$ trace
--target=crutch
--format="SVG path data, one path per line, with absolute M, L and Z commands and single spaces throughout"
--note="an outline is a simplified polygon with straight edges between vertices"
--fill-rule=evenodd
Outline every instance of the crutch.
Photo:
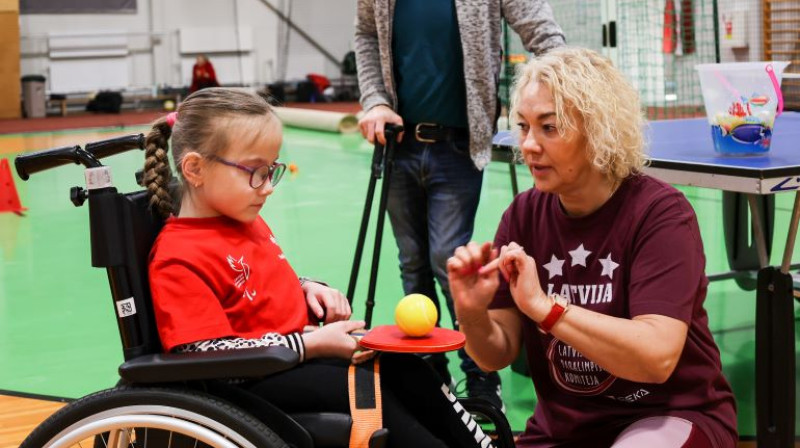
M 372 160 L 371 173 L 354 259 L 347 294 L 348 299 L 352 305 L 367 231 L 374 194 L 376 181 L 383 175 L 383 179 L 379 204 L 372 263 L 370 275 L 370 280 L 367 297 L 365 319 L 367 330 L 371 327 L 372 312 L 374 307 L 374 301 L 383 230 L 393 161 L 394 151 L 396 144 L 396 136 L 403 131 L 403 127 L 386 123 L 384 131 L 385 138 L 387 143 L 383 145 L 376 141 Z

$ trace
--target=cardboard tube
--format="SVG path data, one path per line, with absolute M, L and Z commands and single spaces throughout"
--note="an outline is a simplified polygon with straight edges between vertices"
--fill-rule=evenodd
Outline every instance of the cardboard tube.
M 274 107 L 275 112 L 284 125 L 301 128 L 332 132 L 347 133 L 358 132 L 358 120 L 355 115 L 345 113 L 298 108 Z

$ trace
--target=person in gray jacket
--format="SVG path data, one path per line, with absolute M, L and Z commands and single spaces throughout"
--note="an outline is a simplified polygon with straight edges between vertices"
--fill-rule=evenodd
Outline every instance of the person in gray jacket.
M 385 145 L 384 127 L 386 123 L 404 125 L 396 150 L 387 208 L 398 248 L 402 282 L 405 293 L 422 293 L 432 298 L 441 312 L 435 282 L 439 283 L 454 325 L 458 329 L 447 277 L 446 262 L 456 248 L 471 240 L 482 183 L 482 171 L 491 159 L 491 140 L 500 109 L 497 94 L 503 51 L 501 42 L 503 18 L 519 34 L 526 49 L 538 55 L 566 43 L 561 28 L 555 23 L 550 6 L 543 0 L 358 0 L 355 45 L 362 108 L 365 112 L 359 123 L 362 134 L 373 144 L 376 140 Z M 461 368 L 466 373 L 467 396 L 486 398 L 503 410 L 499 377 L 496 372 L 485 373 L 461 350 Z M 427 358 L 447 384 L 452 384 L 446 357 L 442 354 Z

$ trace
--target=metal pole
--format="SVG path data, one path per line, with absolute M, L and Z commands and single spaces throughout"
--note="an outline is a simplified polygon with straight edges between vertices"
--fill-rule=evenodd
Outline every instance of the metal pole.
M 796 193 L 796 194 L 786 243 L 781 266 L 781 272 L 787 274 L 791 267 L 791 262 L 796 238 L 798 229 L 798 221 L 800 221 L 800 191 Z
M 761 215 L 759 211 L 757 196 L 753 194 L 747 194 L 746 196 L 748 201 L 751 215 L 751 220 L 756 241 L 756 245 L 760 267 L 763 268 L 769 265 L 769 259 L 767 255 L 766 240 L 763 225 L 760 218 Z
M 381 169 L 384 157 L 385 146 L 376 141 L 373 155 L 370 179 L 358 237 L 350 279 L 347 292 L 348 301 L 352 304 L 354 297 L 366 235 L 372 206 L 376 182 L 381 176 Z
M 310 36 L 290 20 L 290 18 L 286 16 L 267 0 L 261 0 L 262 3 L 273 12 L 293 30 L 306 40 L 306 41 L 316 49 L 340 70 L 341 70 L 341 62 L 318 43 Z
M 391 125 L 386 125 L 384 132 L 386 141 L 383 164 L 383 179 L 379 204 L 376 229 L 372 263 L 366 305 L 365 320 L 367 329 L 371 329 L 371 321 L 375 302 L 374 299 L 377 283 L 378 270 L 380 258 L 382 237 L 390 186 L 393 161 L 395 147 L 397 143 L 396 138 L 403 130 L 403 126 Z
M 720 37 L 719 29 L 718 0 L 712 0 L 713 13 L 713 17 L 714 25 L 713 23 L 714 35 L 715 59 L 716 64 L 721 62 L 719 35 Z

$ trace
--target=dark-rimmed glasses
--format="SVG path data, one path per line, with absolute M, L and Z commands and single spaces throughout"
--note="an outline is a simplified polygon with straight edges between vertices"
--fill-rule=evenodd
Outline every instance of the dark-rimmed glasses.
M 286 164 L 277 162 L 270 165 L 264 165 L 254 168 L 242 165 L 225 159 L 218 156 L 212 155 L 210 159 L 228 166 L 234 167 L 244 171 L 250 173 L 249 185 L 254 189 L 260 189 L 269 180 L 274 188 L 278 184 L 286 170 Z

